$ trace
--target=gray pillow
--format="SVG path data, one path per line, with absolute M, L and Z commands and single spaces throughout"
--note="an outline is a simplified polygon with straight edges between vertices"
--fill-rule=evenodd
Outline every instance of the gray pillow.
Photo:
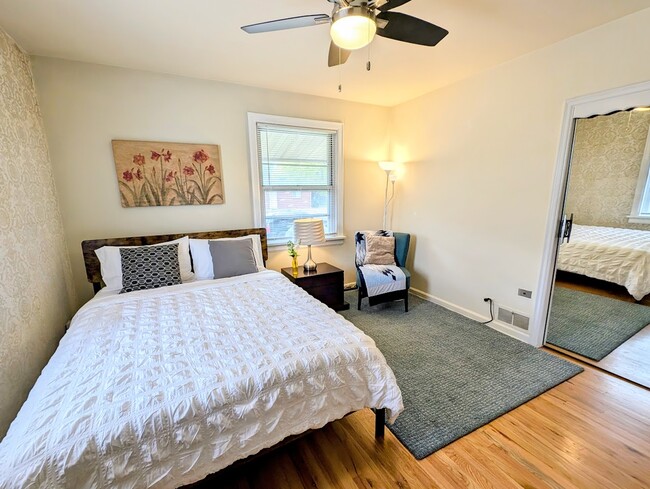
M 216 279 L 243 275 L 257 272 L 258 270 L 253 249 L 253 243 L 251 238 L 239 240 L 225 240 L 209 241 L 210 252 L 212 257 L 214 277 Z
M 122 271 L 122 288 L 121 293 L 150 289 L 173 285 L 181 284 L 180 268 L 178 254 L 178 243 L 166 245 L 156 246 L 146 246 L 131 248 L 120 248 L 120 252 Z

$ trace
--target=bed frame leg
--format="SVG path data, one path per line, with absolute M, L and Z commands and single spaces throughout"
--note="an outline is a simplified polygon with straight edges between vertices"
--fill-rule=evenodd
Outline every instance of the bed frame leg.
M 386 411 L 384 407 L 380 409 L 374 409 L 375 413 L 375 438 L 383 438 L 385 429 L 385 419 Z

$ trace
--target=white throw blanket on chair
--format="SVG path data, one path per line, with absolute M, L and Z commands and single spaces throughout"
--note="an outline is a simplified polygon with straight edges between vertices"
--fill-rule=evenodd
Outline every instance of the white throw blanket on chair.
M 370 264 L 359 267 L 361 273 L 365 282 L 367 292 L 369 297 L 372 297 L 390 292 L 406 289 L 406 277 L 403 271 L 398 266 L 390 265 L 374 265 Z

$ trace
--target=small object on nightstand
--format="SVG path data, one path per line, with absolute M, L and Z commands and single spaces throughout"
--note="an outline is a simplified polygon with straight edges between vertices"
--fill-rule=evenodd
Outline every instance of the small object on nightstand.
M 336 311 L 349 309 L 349 303 L 345 302 L 344 297 L 344 271 L 327 263 L 318 263 L 316 271 L 308 272 L 301 268 L 295 276 L 291 267 L 282 268 L 282 274 L 298 286 L 302 288 L 311 295 Z
M 294 277 L 298 277 L 298 264 L 297 260 L 298 254 L 296 248 L 295 250 L 295 245 L 292 241 L 288 241 L 287 243 L 288 253 L 289 255 L 292 259 L 292 273 Z

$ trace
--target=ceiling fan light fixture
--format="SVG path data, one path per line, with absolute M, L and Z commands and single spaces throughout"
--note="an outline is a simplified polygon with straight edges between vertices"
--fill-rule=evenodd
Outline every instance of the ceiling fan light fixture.
M 330 34 L 333 42 L 339 47 L 346 50 L 354 50 L 362 48 L 368 45 L 374 39 L 377 29 L 374 13 L 370 11 L 367 7 L 348 7 L 342 8 L 333 14 Z

